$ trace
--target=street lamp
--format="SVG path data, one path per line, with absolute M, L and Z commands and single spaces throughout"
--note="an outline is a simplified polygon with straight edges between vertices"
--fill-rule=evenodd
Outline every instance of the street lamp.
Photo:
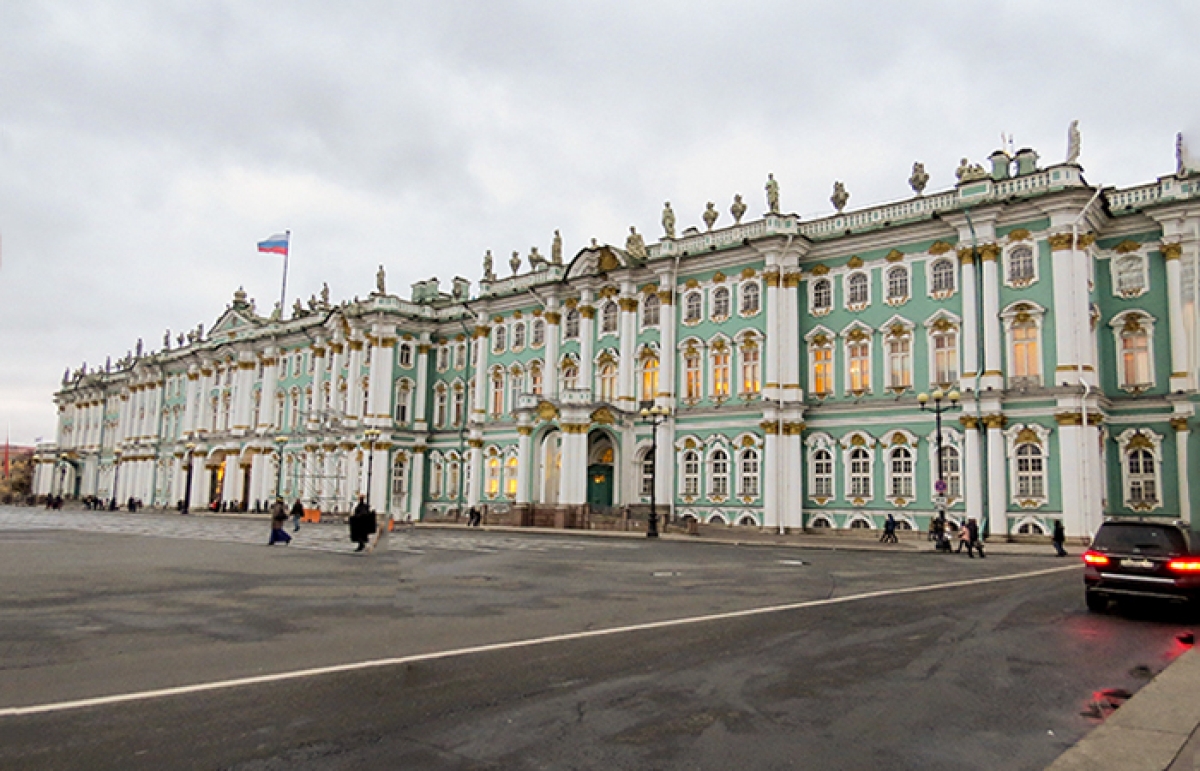
M 376 441 L 380 435 L 380 430 L 373 428 L 367 428 L 363 433 L 368 443 L 368 470 L 367 479 L 366 502 L 369 508 L 371 504 L 372 479 L 374 446 Z
M 110 497 L 110 501 L 117 502 L 117 494 L 120 463 L 122 455 L 122 451 L 118 449 L 113 451 L 114 461 L 113 476 L 111 493 Z
M 646 537 L 651 538 L 659 537 L 658 526 L 658 517 L 656 511 L 657 463 L 657 427 L 666 421 L 669 411 L 666 407 L 658 405 L 648 408 L 643 408 L 639 414 L 643 422 L 651 426 L 652 432 L 652 442 L 650 451 L 651 463 L 651 491 L 650 498 L 651 502 Z
M 276 499 L 281 499 L 282 472 L 283 468 L 284 455 L 283 451 L 286 443 L 288 441 L 286 436 L 281 435 L 275 437 L 274 441 L 276 445 L 278 457 L 277 472 Z
M 937 494 L 935 502 L 939 516 L 944 518 L 946 503 L 947 486 L 944 477 L 942 423 L 942 414 L 956 407 L 960 399 L 960 393 L 956 390 L 952 390 L 947 394 L 939 388 L 928 394 L 923 392 L 917 395 L 917 400 L 921 411 L 931 411 L 935 414 L 936 436 L 937 481 L 935 488 Z M 943 405 L 943 400 L 949 402 Z M 932 406 L 928 403 L 932 400 Z
M 182 514 L 188 514 L 190 511 L 190 500 L 193 471 L 193 459 L 196 448 L 196 444 L 192 442 L 185 443 L 186 454 L 185 455 L 187 465 L 185 479 L 185 493 L 183 501 Z

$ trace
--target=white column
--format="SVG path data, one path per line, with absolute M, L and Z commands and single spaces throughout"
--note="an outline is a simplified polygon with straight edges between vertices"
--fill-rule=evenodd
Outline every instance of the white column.
M 363 340 L 351 338 L 348 342 L 349 351 L 348 362 L 348 394 L 346 414 L 352 418 L 358 418 L 362 410 L 363 400 L 362 366 L 363 348 Z
M 415 444 L 412 453 L 409 471 L 410 489 L 409 508 L 406 519 L 413 521 L 421 521 L 423 510 L 425 461 L 426 455 L 426 446 L 422 444 Z
M 376 444 L 373 456 L 373 462 L 371 488 L 371 505 L 378 512 L 390 512 L 390 486 L 391 468 L 389 460 L 390 454 L 388 448 Z
M 391 403 L 393 388 L 394 357 L 397 339 L 391 329 L 377 328 L 373 337 L 374 345 L 371 356 L 369 388 L 370 418 L 377 425 L 386 426 L 391 425 Z
M 516 503 L 521 504 L 528 504 L 531 500 L 532 469 L 534 465 L 532 461 L 532 426 L 528 425 L 529 415 L 522 413 L 518 419 L 522 424 L 517 426 L 518 436 L 518 471 Z
M 257 363 L 253 351 L 241 351 L 238 358 L 236 378 L 233 395 L 234 400 L 233 431 L 234 435 L 243 435 L 251 431 L 253 387 Z
M 474 436 L 468 440 L 468 446 L 466 463 L 470 469 L 470 483 L 467 489 L 466 506 L 476 506 L 480 503 L 483 478 L 483 469 L 482 438 Z M 463 472 L 467 472 L 465 466 Z
M 674 299 L 674 288 L 671 283 L 671 275 L 660 273 L 658 297 L 660 304 L 659 338 L 660 352 L 658 393 L 655 401 L 670 410 L 674 410 L 676 389 L 675 385 L 677 356 L 676 345 L 677 332 Z M 667 469 L 673 469 L 672 454 L 667 454 L 664 463 L 660 468 L 660 478 L 672 475 L 665 473 Z
M 982 261 L 983 283 L 984 369 L 981 385 L 982 389 L 992 388 L 998 390 L 1003 388 L 1003 376 L 1001 368 L 1001 341 L 999 311 L 998 259 L 1000 250 L 995 244 L 987 244 L 978 249 Z
M 546 324 L 546 331 L 545 364 L 543 372 L 543 390 L 545 397 L 550 400 L 558 399 L 559 381 L 559 369 L 561 322 L 561 315 L 558 309 L 558 298 L 551 298 L 547 304 L 544 316 Z
M 560 503 L 576 505 L 586 503 L 587 459 L 587 423 L 568 423 L 564 422 L 560 424 L 563 432 L 562 439 L 562 465 L 560 477 Z
M 978 301 L 973 250 L 969 248 L 963 248 L 958 251 L 961 268 L 960 289 L 962 300 L 962 371 L 959 387 L 960 391 L 973 390 L 975 386 L 974 379 L 979 372 L 979 338 Z
M 783 343 L 781 339 L 780 287 L 781 277 L 778 266 L 773 264 L 774 254 L 767 254 L 768 265 L 763 275 L 766 291 L 767 332 L 763 347 L 765 374 L 763 393 L 764 400 L 779 402 L 782 381 L 781 362 L 783 354 Z M 772 516 L 778 524 L 778 512 L 773 512 Z
M 1188 390 L 1190 386 L 1189 358 L 1187 345 L 1188 341 L 1183 312 L 1183 289 L 1181 255 L 1183 246 L 1179 243 L 1163 244 L 1161 248 L 1165 263 L 1167 275 L 1167 287 L 1171 364 L 1170 387 L 1171 392 Z
M 778 412 L 773 408 L 769 408 L 764 411 L 764 445 L 762 482 L 763 486 L 763 523 L 765 528 L 776 530 L 780 527 L 783 516 L 783 502 L 781 493 L 782 481 L 784 474 L 781 458 L 781 450 L 779 433 Z
M 335 339 L 329 346 L 329 354 L 332 358 L 332 363 L 330 371 L 331 397 L 331 409 L 338 410 L 339 388 L 339 378 L 345 359 L 343 343 Z M 357 502 L 357 497 L 354 498 L 355 502 Z
M 800 376 L 800 354 L 798 289 L 801 281 L 801 273 L 794 269 L 785 271 L 781 278 L 781 287 L 777 290 L 780 303 L 779 319 L 781 326 L 771 329 L 781 336 L 782 360 L 779 364 L 779 376 L 784 398 L 790 402 L 798 402 L 803 399 Z
M 476 369 L 474 373 L 475 382 L 474 389 L 474 400 L 471 405 L 472 417 L 472 422 L 481 425 L 485 422 L 488 399 L 488 384 L 487 363 L 489 347 L 489 337 L 490 329 L 486 323 L 486 315 L 481 313 L 478 317 L 474 335 Z M 478 481 L 474 476 L 472 482 L 472 488 L 477 487 Z M 479 501 L 476 496 L 474 502 Z
M 594 327 L 595 308 L 591 305 L 592 295 L 590 290 L 584 289 L 581 294 L 581 299 L 579 307 L 580 317 L 580 365 L 578 385 L 583 388 L 594 390 L 594 346 L 595 342 Z
M 414 401 L 412 417 L 414 430 L 419 432 L 427 430 L 428 425 L 427 414 L 427 398 L 430 342 L 428 333 L 423 333 L 417 347 L 417 356 Z
M 1007 482 L 1007 462 L 1004 438 L 1002 432 L 1003 416 L 999 414 L 990 414 L 983 417 L 987 430 L 987 441 L 988 461 L 987 465 L 988 483 L 988 501 L 991 535 L 1003 538 L 1008 537 L 1007 506 L 1008 497 Z
M 195 429 L 204 432 L 214 431 L 215 427 L 212 423 L 213 417 L 209 408 L 209 403 L 213 386 L 213 380 L 214 370 L 211 362 L 204 362 L 202 366 Z
M 261 401 L 258 423 L 256 427 L 259 433 L 269 433 L 275 430 L 279 423 L 280 417 L 276 413 L 277 401 L 278 367 L 278 353 L 274 348 L 270 348 L 263 355 L 263 376 L 260 394 Z
M 782 492 L 783 498 L 781 526 L 790 531 L 800 530 L 803 526 L 803 483 L 804 477 L 802 465 L 802 434 L 804 422 L 794 420 L 784 422 L 784 433 L 777 441 L 781 452 L 783 469 Z M 760 466 L 760 486 L 767 479 Z M 765 508 L 763 521 L 766 525 Z
M 1190 437 L 1190 433 L 1187 416 L 1177 416 L 1170 421 L 1176 433 L 1176 449 L 1178 496 L 1179 502 L 1178 511 L 1190 521 L 1193 529 L 1197 529 L 1197 521 L 1198 513 L 1192 509 L 1190 495 L 1188 445 Z
M 982 495 L 983 485 L 981 449 L 981 439 L 978 419 L 972 416 L 965 416 L 959 419 L 964 427 L 965 466 L 961 471 L 961 486 L 965 501 L 967 518 L 973 518 L 982 525 L 984 512 Z M 997 459 L 989 458 L 989 462 L 1003 464 L 1003 458 Z M 932 473 L 937 474 L 936 464 Z
M 635 410 L 636 404 L 635 375 L 636 365 L 636 328 L 638 301 L 634 293 L 636 288 L 631 281 L 622 284 L 622 296 L 618 297 L 619 309 L 619 332 L 620 348 L 619 353 L 617 403 L 620 408 L 629 411 Z
M 674 447 L 675 421 L 673 416 L 666 418 L 658 428 L 657 445 L 655 460 L 656 505 L 660 507 L 666 506 L 668 519 L 674 519 L 675 485 L 675 477 L 676 473 Z

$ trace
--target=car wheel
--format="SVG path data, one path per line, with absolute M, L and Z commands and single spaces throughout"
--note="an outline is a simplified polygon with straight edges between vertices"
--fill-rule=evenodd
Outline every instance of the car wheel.
M 1088 590 L 1085 594 L 1086 605 L 1089 611 L 1095 613 L 1102 613 L 1106 611 L 1108 607 L 1109 601 L 1106 596 L 1094 591 Z

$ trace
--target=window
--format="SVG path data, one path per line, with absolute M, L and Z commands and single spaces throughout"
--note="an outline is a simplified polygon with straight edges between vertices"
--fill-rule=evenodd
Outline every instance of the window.
M 740 463 L 739 488 L 741 496 L 745 498 L 756 498 L 759 494 L 759 483 L 760 467 L 758 450 L 752 449 L 747 449 L 742 452 Z
M 948 502 L 953 502 L 962 498 L 961 479 L 961 457 L 957 447 L 943 444 L 941 461 L 942 477 L 946 484 L 946 498 Z
M 684 399 L 693 402 L 700 400 L 702 383 L 700 353 L 696 348 L 688 348 L 684 355 L 685 387 Z
M 654 460 L 653 453 L 648 450 L 643 454 L 640 466 L 641 474 L 640 495 L 643 497 L 649 497 L 653 494 L 654 472 Z
M 741 353 L 742 377 L 741 392 L 743 396 L 752 396 L 761 393 L 761 381 L 760 350 L 755 340 L 747 340 L 742 344 Z
M 832 499 L 834 495 L 833 488 L 834 481 L 833 472 L 833 456 L 831 451 L 827 449 L 818 449 L 813 454 L 812 468 L 811 497 L 818 500 L 825 500 Z
M 435 416 L 434 421 L 436 426 L 441 428 L 446 426 L 447 412 L 447 392 L 444 384 L 439 384 L 435 392 Z
M 391 509 L 398 512 L 405 509 L 408 486 L 408 467 L 406 455 L 401 454 L 396 456 L 392 466 L 391 495 Z
M 869 305 L 869 283 L 868 276 L 864 273 L 859 272 L 851 274 L 846 278 L 847 304 L 851 309 L 859 309 Z
M 1129 494 L 1130 503 L 1152 503 L 1157 500 L 1154 457 L 1148 450 L 1134 450 L 1128 454 Z
M 713 396 L 718 400 L 726 399 L 730 394 L 730 349 L 723 344 L 714 347 L 712 354 L 712 386 Z
M 729 462 L 728 455 L 723 449 L 717 448 L 712 453 L 710 457 L 710 477 L 709 498 L 723 498 L 728 496 L 729 488 Z
M 661 305 L 659 297 L 656 293 L 650 293 L 644 297 L 642 307 L 642 323 L 643 327 L 651 327 L 658 326 L 660 322 L 660 317 Z
M 741 284 L 740 289 L 741 294 L 740 305 L 740 313 L 747 316 L 757 314 L 760 308 L 760 289 L 757 281 L 746 281 Z
M 493 353 L 501 353 L 507 348 L 507 328 L 504 324 L 499 324 L 495 327 L 493 343 Z
M 933 383 L 942 386 L 949 386 L 958 380 L 958 373 L 957 330 L 947 325 L 939 328 L 936 324 L 930 336 L 930 344 L 932 352 L 933 376 Z
M 524 372 L 518 367 L 514 367 L 509 374 L 509 411 L 516 410 L 522 390 L 524 386 Z
M 913 459 L 912 452 L 906 447 L 901 446 L 891 450 L 890 457 L 890 497 L 894 499 L 910 499 L 914 498 Z
M 541 347 L 545 341 L 545 321 L 541 318 L 537 318 L 532 322 L 531 341 L 531 346 L 535 348 Z
M 695 324 L 700 322 L 702 315 L 702 298 L 700 292 L 696 291 L 692 291 L 687 294 L 684 299 L 684 317 L 683 319 L 685 324 Z
M 641 401 L 650 401 L 656 398 L 658 390 L 659 376 L 659 361 L 656 355 L 648 353 L 643 356 L 641 364 L 642 371 L 641 388 Z
M 912 386 L 912 355 L 911 351 L 912 337 L 907 333 L 889 336 L 886 344 L 888 387 L 900 391 Z
M 870 359 L 870 343 L 865 334 L 859 331 L 859 335 L 851 337 L 847 345 L 847 358 L 850 390 L 857 395 L 868 392 L 871 384 Z
M 444 484 L 444 464 L 441 458 L 435 456 L 431 463 L 430 480 L 430 498 L 441 498 L 444 493 L 443 482 Z
M 464 420 L 465 396 L 465 392 L 460 384 L 456 384 L 454 388 L 453 397 L 453 425 L 458 426 L 462 425 Z
M 712 318 L 715 320 L 723 320 L 729 317 L 730 309 L 730 294 L 728 288 L 720 286 L 713 290 L 712 301 Z
M 908 299 L 909 295 L 909 274 L 906 266 L 897 265 L 890 268 L 887 273 L 887 298 L 890 303 L 901 303 Z
M 488 498 L 494 498 L 499 497 L 501 481 L 501 462 L 499 457 L 494 455 L 487 458 L 486 462 L 485 485 L 485 493 Z
M 398 353 L 399 365 L 404 368 L 410 368 L 412 365 L 412 347 L 408 342 L 400 344 Z
M 512 334 L 512 351 L 524 349 L 526 337 L 526 327 L 524 323 L 518 322 L 513 325 Z
M 1042 451 L 1039 445 L 1032 443 L 1024 443 L 1017 446 L 1016 451 L 1016 493 L 1018 498 L 1031 499 L 1041 499 L 1045 497 L 1045 472 Z
M 605 360 L 600 365 L 598 370 L 599 384 L 599 401 L 615 402 L 616 394 L 617 373 L 618 369 L 616 364 L 610 360 Z
M 849 496 L 853 499 L 866 499 L 871 497 L 871 463 L 870 454 L 865 448 L 857 447 L 850 451 L 849 460 L 849 471 L 850 475 Z
M 448 367 L 448 350 L 446 346 L 443 345 L 438 347 L 436 358 L 436 367 L 437 371 L 442 372 L 446 371 Z
M 543 370 L 540 362 L 535 362 L 530 365 L 529 375 L 530 373 L 530 393 L 537 395 L 543 395 Z
M 830 340 L 824 335 L 818 334 L 811 340 L 810 347 L 812 375 L 811 381 L 813 394 L 820 397 L 831 395 L 833 391 L 833 349 Z
M 455 369 L 462 369 L 465 367 L 466 355 L 466 344 L 461 342 L 454 347 L 454 365 Z
M 619 309 L 615 302 L 609 301 L 602 306 L 601 317 L 601 328 L 600 330 L 602 334 L 615 333 L 617 330 Z
M 499 417 L 504 411 L 504 375 L 503 370 L 498 369 L 493 372 L 491 379 L 491 413 L 493 417 Z
M 1008 283 L 1015 286 L 1024 286 L 1036 279 L 1035 264 L 1033 249 L 1028 245 L 1022 244 L 1012 248 L 1008 254 Z
M 832 283 L 830 279 L 826 278 L 822 278 L 812 282 L 812 307 L 814 312 L 822 314 L 832 309 Z
M 1010 374 L 1014 380 L 1014 384 L 1033 384 L 1040 381 L 1040 365 L 1037 323 L 1031 319 L 1014 323 L 1011 328 L 1012 348 L 1012 360 Z
M 460 494 L 461 465 L 456 455 L 452 456 L 448 464 L 447 481 L 447 490 L 449 495 L 456 497 Z
M 569 359 L 563 362 L 562 373 L 563 387 L 565 390 L 576 389 L 578 384 L 579 370 L 577 364 L 573 361 Z
M 943 297 L 951 295 L 955 289 L 955 277 L 956 273 L 953 261 L 949 259 L 944 258 L 935 260 L 930 269 L 931 277 L 931 288 L 934 296 Z
M 566 339 L 573 339 L 578 338 L 580 327 L 580 314 L 577 308 L 570 308 L 566 314 L 563 334 Z
M 1119 360 L 1118 375 L 1119 387 L 1126 390 L 1139 391 L 1152 387 L 1154 380 L 1152 335 L 1153 319 L 1147 315 L 1136 311 L 1126 311 L 1113 318 L 1110 322 L 1114 332 Z
M 510 455 L 505 462 L 504 471 L 504 487 L 506 498 L 515 499 L 517 494 L 518 476 L 518 460 L 516 455 Z
M 410 399 L 412 392 L 412 386 L 410 381 L 406 380 L 402 380 L 397 386 L 395 397 L 395 403 L 394 418 L 397 423 L 405 424 L 409 422 Z
M 1161 475 L 1159 470 L 1162 436 L 1148 430 L 1130 428 L 1116 437 L 1120 450 L 1124 505 L 1138 512 L 1148 512 L 1161 506 Z
M 1115 293 L 1122 297 L 1129 298 L 1141 295 L 1147 288 L 1147 283 L 1144 257 L 1139 254 L 1127 254 L 1114 259 L 1112 265 L 1113 280 Z
M 682 460 L 682 496 L 695 499 L 699 494 L 700 463 L 698 451 L 688 450 L 683 453 Z

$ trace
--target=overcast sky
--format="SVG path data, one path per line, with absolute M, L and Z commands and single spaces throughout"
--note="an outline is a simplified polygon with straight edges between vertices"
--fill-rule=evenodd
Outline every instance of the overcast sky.
M 1191 1 L 867 2 L 590 2 L 557 0 L 272 2 L 4 0 L 0 7 L 0 420 L 19 444 L 54 436 L 53 396 L 65 369 L 122 357 L 141 336 L 150 350 L 160 348 L 163 334 L 211 324 L 241 284 L 265 312 L 278 297 L 282 259 L 256 253 L 255 242 L 287 228 L 293 233 L 289 299 L 314 294 L 326 280 L 335 302 L 372 291 L 377 264 L 386 265 L 389 290 L 407 297 L 410 283 L 432 276 L 479 278 L 482 253 L 491 248 L 503 276 L 512 250 L 549 252 L 553 229 L 561 229 L 568 258 L 592 238 L 621 245 L 631 223 L 654 241 L 663 201 L 670 200 L 682 227 L 699 224 L 705 201 L 715 201 L 726 225 L 732 194 L 742 192 L 754 217 L 764 210 L 763 184 L 769 171 L 780 181 L 783 209 L 811 217 L 829 213 L 832 182 L 844 180 L 852 208 L 911 195 L 906 182 L 914 159 L 925 162 L 932 190 L 949 188 L 960 156 L 982 163 L 1005 131 L 1052 163 L 1064 159 L 1068 123 L 1080 120 L 1084 174 L 1094 184 L 1134 185 L 1174 171 L 1174 134 L 1198 127 L 1200 4 Z

